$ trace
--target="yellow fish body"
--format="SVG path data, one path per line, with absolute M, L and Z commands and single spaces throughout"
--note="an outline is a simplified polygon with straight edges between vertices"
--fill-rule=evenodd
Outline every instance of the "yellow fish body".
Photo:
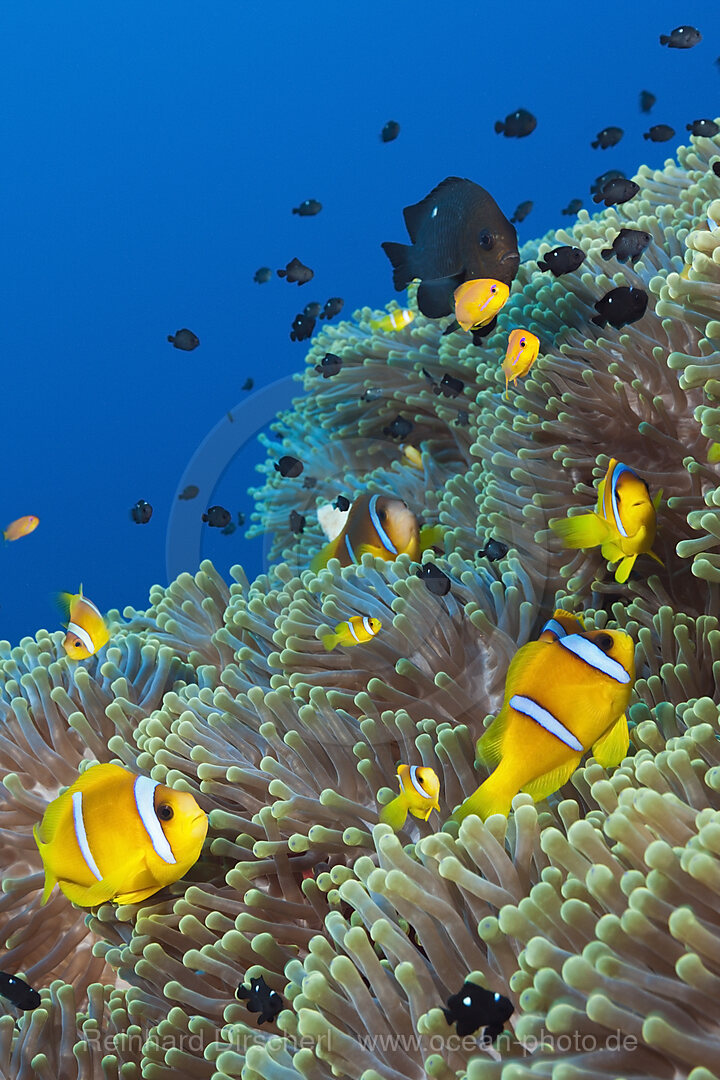
M 39 525 L 39 518 L 34 515 L 26 515 L 11 522 L 3 532 L 4 541 L 14 541 L 31 533 Z
M 484 819 L 493 814 L 509 815 L 513 796 L 524 790 L 538 802 L 562 786 L 575 771 L 584 753 L 591 748 L 596 760 L 605 767 L 617 765 L 627 753 L 629 737 L 625 713 L 635 677 L 633 640 L 624 632 L 617 630 L 597 630 L 562 635 L 555 640 L 532 641 L 519 649 L 508 669 L 502 709 L 477 743 L 478 759 L 495 769 L 488 778 L 452 815 L 457 822 L 473 812 Z
M 63 641 L 63 647 L 70 658 L 76 660 L 84 659 L 98 652 L 107 642 L 110 636 L 107 626 L 100 612 L 94 603 L 84 596 L 81 584 L 79 594 L 58 593 L 58 603 L 67 621 L 67 633 Z
M 390 803 L 384 805 L 379 812 L 379 820 L 397 830 L 403 827 L 409 813 L 426 821 L 433 810 L 439 810 L 438 800 L 440 785 L 439 778 L 432 768 L 424 766 L 410 766 L 401 763 L 397 769 L 397 773 L 400 792 Z
M 707 457 L 709 463 L 716 463 L 720 462 L 720 443 L 714 441 L 710 446 Z
M 582 620 L 577 616 L 562 609 L 556 609 L 551 617 L 542 627 L 538 637 L 538 641 L 554 641 L 571 633 L 581 633 L 585 630 Z
M 509 335 L 506 354 L 502 365 L 502 369 L 505 376 L 506 386 L 505 396 L 507 397 L 508 385 L 510 380 L 516 385 L 517 378 L 523 377 L 529 372 L 539 353 L 540 343 L 536 335 L 522 329 L 514 329 Z
M 420 530 L 415 516 L 404 501 L 389 495 L 366 494 L 357 497 L 350 508 L 347 519 L 341 532 L 314 556 L 309 568 L 316 572 L 327 565 L 331 558 L 337 558 L 344 567 L 359 562 L 366 551 L 376 557 L 391 560 L 406 552 L 415 561 L 424 549 L 437 543 L 438 526 Z
M 502 282 L 489 278 L 467 280 L 454 291 L 455 307 L 455 317 L 463 330 L 470 331 L 488 324 L 497 314 L 509 298 L 509 287 Z
M 391 312 L 379 320 L 372 320 L 369 325 L 372 329 L 384 332 L 399 331 L 411 323 L 416 318 L 416 312 L 409 309 L 396 309 Z
M 321 639 L 326 651 L 332 651 L 337 645 L 352 646 L 372 640 L 381 628 L 381 620 L 367 616 L 354 616 L 349 620 L 336 624 L 334 633 L 323 635 Z
M 422 453 L 418 448 L 410 444 L 405 444 L 400 447 L 406 463 L 420 470 L 423 470 L 422 457 Z
M 620 562 L 615 571 L 615 580 L 620 583 L 626 582 L 638 554 L 647 554 L 663 565 L 658 556 L 651 550 L 656 536 L 656 511 L 663 491 L 651 499 L 647 485 L 633 470 L 612 457 L 605 475 L 598 487 L 598 500 L 595 512 L 551 521 L 550 526 L 561 538 L 565 547 L 582 549 L 600 546 L 603 557 L 611 563 Z
M 136 903 L 182 877 L 198 859 L 207 830 L 208 820 L 192 794 L 175 790 L 113 764 L 98 764 L 87 769 L 73 785 L 49 804 L 40 823 L 34 827 L 33 834 L 45 868 L 44 905 L 56 883 L 71 902 L 87 907 L 111 900 L 120 903 Z

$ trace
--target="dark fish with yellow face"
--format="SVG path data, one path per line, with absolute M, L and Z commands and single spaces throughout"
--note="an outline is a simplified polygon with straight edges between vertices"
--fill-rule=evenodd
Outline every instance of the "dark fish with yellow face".
M 651 241 L 650 234 L 642 230 L 622 228 L 613 241 L 612 246 L 601 251 L 602 259 L 607 260 L 614 256 L 621 262 L 630 261 L 631 265 L 641 256 Z
M 644 140 L 650 140 L 656 143 L 660 143 L 668 141 L 675 136 L 675 129 L 665 123 L 651 126 L 648 131 L 643 134 Z
M 186 328 L 178 330 L 174 335 L 167 335 L 168 342 L 172 343 L 175 348 L 185 351 L 191 351 L 198 347 L 200 343 L 199 338 L 193 332 Z
M 684 25 L 676 28 L 668 35 L 660 35 L 659 40 L 660 44 L 669 48 L 682 49 L 688 49 L 693 47 L 702 40 L 702 35 L 695 27 Z
M 617 205 L 622 204 L 637 195 L 640 189 L 638 184 L 631 180 L 623 178 L 615 178 L 607 182 L 604 187 L 593 196 L 593 201 L 596 203 L 604 202 L 605 206 Z
M 561 210 L 561 214 L 567 216 L 573 216 L 579 212 L 582 207 L 583 201 L 582 199 L 572 199 L 565 208 Z
M 292 213 L 301 216 L 316 216 L 322 209 L 322 205 L 317 199 L 306 199 L 296 207 L 292 209 Z
M 609 126 L 598 133 L 595 140 L 591 142 L 591 147 L 595 149 L 598 148 L 605 149 L 616 145 L 621 139 L 624 133 L 622 128 L 615 126 Z
M 398 137 L 400 130 L 400 126 L 398 122 L 391 120 L 386 123 L 382 129 L 380 137 L 383 142 L 386 143 L 393 141 Z
M 528 200 L 519 204 L 516 208 L 510 220 L 513 223 L 522 223 L 532 210 L 534 205 L 534 201 Z
M 538 269 L 543 272 L 550 270 L 555 277 L 575 271 L 584 262 L 586 255 L 580 248 L 564 245 L 548 252 L 541 258 L 537 262 Z
M 526 109 L 521 108 L 507 115 L 504 121 L 497 120 L 494 125 L 494 129 L 497 134 L 501 133 L 506 137 L 513 137 L 518 138 L 525 137 L 534 131 L 537 125 L 536 117 Z
M 420 530 L 415 516 L 404 501 L 390 495 L 370 494 L 365 493 L 357 497 L 351 506 L 342 529 L 313 559 L 310 565 L 310 570 L 317 571 L 326 566 L 331 558 L 337 558 L 343 566 L 359 563 L 364 553 L 388 560 L 394 560 L 401 554 L 408 554 L 416 562 L 421 550 Z
M 295 257 L 286 265 L 285 269 L 278 269 L 276 272 L 279 277 L 284 278 L 290 283 L 296 283 L 301 286 L 311 280 L 314 276 L 314 271 L 300 262 L 299 258 Z
M 440 318 L 453 313 L 454 291 L 465 281 L 483 278 L 496 279 L 509 286 L 517 274 L 519 259 L 516 231 L 486 190 L 468 179 L 448 177 L 421 201 L 404 209 L 404 218 L 412 245 L 384 242 L 382 246 L 393 267 L 393 280 L 396 290 L 403 290 L 414 278 L 422 279 L 416 295 L 420 312 L 431 318 Z
M 640 108 L 643 113 L 649 113 L 656 101 L 656 97 L 650 91 L 642 90 L 639 98 Z
M 643 289 L 625 286 L 621 286 L 611 290 L 594 304 L 597 314 L 591 321 L 600 327 L 604 327 L 608 324 L 617 329 L 637 321 L 642 318 L 646 311 L 648 300 L 648 295 Z

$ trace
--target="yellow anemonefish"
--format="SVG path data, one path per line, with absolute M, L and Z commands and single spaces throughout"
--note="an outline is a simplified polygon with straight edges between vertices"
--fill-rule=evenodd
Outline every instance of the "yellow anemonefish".
M 397 772 L 400 794 L 382 807 L 379 813 L 379 820 L 397 830 L 403 827 L 409 813 L 426 821 L 433 810 L 439 810 L 438 798 L 440 787 L 438 776 L 432 768 L 424 766 L 410 766 L 400 763 Z
M 481 327 L 492 321 L 509 297 L 509 287 L 502 282 L 489 278 L 467 280 L 454 291 L 455 307 L 455 316 L 462 329 L 468 331 Z
M 403 444 L 400 448 L 407 463 L 420 470 L 423 468 L 421 451 L 415 446 L 408 444 Z
M 457 822 L 474 813 L 485 819 L 496 812 L 508 816 L 513 798 L 521 789 L 539 802 L 562 786 L 576 769 L 584 753 L 591 748 L 598 763 L 605 767 L 618 765 L 628 751 L 629 735 L 625 714 L 635 677 L 633 640 L 622 630 L 594 630 L 580 633 L 562 634 L 553 640 L 532 641 L 519 649 L 508 668 L 502 709 L 477 743 L 478 760 L 495 769 L 488 778 L 452 815 Z
M 334 633 L 323 635 L 321 639 L 325 649 L 331 652 L 337 645 L 350 646 L 367 642 L 375 636 L 382 627 L 381 620 L 367 616 L 354 616 L 349 620 L 336 624 Z
M 341 531 L 315 555 L 310 564 L 310 570 L 317 571 L 327 565 L 331 558 L 337 558 L 343 566 L 359 563 L 363 554 L 367 552 L 377 557 L 393 561 L 399 554 L 408 553 L 413 560 L 417 560 L 422 551 L 438 543 L 439 527 L 419 529 L 417 519 L 404 501 L 389 495 L 366 494 L 357 497 L 350 508 Z
M 103 617 L 94 603 L 84 596 L 81 584 L 79 594 L 59 593 L 56 599 L 66 620 L 67 632 L 63 641 L 63 646 L 70 659 L 81 660 L 95 654 L 108 642 L 110 635 Z
M 598 488 L 598 500 L 595 512 L 551 521 L 550 526 L 561 538 L 566 548 L 589 548 L 601 545 L 602 556 L 612 563 L 620 561 L 615 571 L 615 580 L 621 584 L 627 580 L 638 554 L 648 554 L 663 566 L 662 560 L 651 550 L 656 535 L 656 511 L 662 494 L 662 490 L 651 500 L 647 484 L 628 466 L 612 458 Z
M 34 515 L 26 515 L 11 522 L 3 532 L 4 541 L 14 541 L 31 533 L 39 525 L 39 518 Z
M 385 332 L 390 331 L 399 331 L 411 323 L 415 318 L 417 313 L 409 309 L 396 309 L 391 312 L 379 320 L 372 320 L 369 326 L 373 329 Z
M 502 369 L 505 376 L 506 386 L 505 396 L 507 397 L 508 385 L 510 380 L 516 385 L 517 378 L 525 376 L 529 372 L 539 353 L 540 343 L 536 335 L 524 329 L 514 329 L 509 335 L 506 354 L 502 364 Z
M 136 903 L 182 877 L 198 859 L 208 827 L 208 818 L 191 793 L 171 789 L 146 776 L 139 776 L 115 764 L 98 764 L 87 769 L 66 791 L 51 802 L 33 832 L 45 869 L 44 905 L 56 883 L 69 900 L 87 908 L 113 899 L 116 903 Z

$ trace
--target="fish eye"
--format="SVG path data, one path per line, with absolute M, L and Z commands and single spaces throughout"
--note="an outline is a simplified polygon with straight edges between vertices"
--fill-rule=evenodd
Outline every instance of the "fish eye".
M 378 517 L 380 521 L 384 521 L 385 520 L 387 515 L 386 510 L 382 509 L 378 511 Z
M 524 347 L 526 344 L 526 340 L 525 338 L 521 338 L 520 341 L 520 345 Z
M 594 640 L 594 642 L 602 651 L 607 652 L 612 647 L 613 641 L 612 637 L 608 634 L 604 633 L 597 636 Z
M 485 229 L 479 233 L 478 240 L 479 245 L 486 250 L 491 250 L 494 245 L 494 238 L 492 234 L 489 230 Z
M 161 803 L 157 809 L 157 816 L 162 821 L 168 821 L 173 818 L 174 814 L 173 808 L 168 803 Z
M 496 287 L 497 286 L 493 285 L 490 290 L 492 294 L 493 293 L 496 293 Z

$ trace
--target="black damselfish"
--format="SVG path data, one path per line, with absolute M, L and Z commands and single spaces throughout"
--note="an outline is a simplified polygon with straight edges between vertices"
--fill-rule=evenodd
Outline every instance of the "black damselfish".
M 241 1000 L 247 1000 L 248 1011 L 260 1014 L 257 1021 L 259 1025 L 265 1022 L 272 1022 L 284 1007 L 284 1001 L 281 995 L 269 987 L 262 976 L 258 978 L 251 978 L 249 990 L 241 983 L 237 988 L 236 997 Z
M 497 561 L 505 556 L 509 549 L 507 545 L 497 539 L 490 537 L 486 542 L 483 548 L 478 551 L 478 557 L 482 558 L 486 558 L 491 562 Z
M 182 328 L 173 335 L 167 335 L 168 342 L 172 343 L 175 348 L 185 351 L 191 351 L 198 347 L 200 343 L 199 339 L 195 333 L 186 328 Z
M 317 199 L 306 199 L 296 207 L 292 209 L 292 213 L 301 216 L 316 216 L 322 209 L 322 205 Z
M 537 263 L 538 269 L 543 272 L 550 271 L 557 277 L 574 271 L 582 264 L 587 255 L 579 248 L 565 245 L 547 252 Z
M 591 147 L 595 149 L 597 148 L 606 149 L 615 145 L 620 141 L 624 133 L 622 128 L 615 126 L 609 126 L 598 133 L 595 140 L 591 142 Z
M 686 130 L 690 131 L 692 135 L 700 137 L 713 137 L 720 132 L 720 126 L 714 121 L 710 119 L 698 119 L 686 125 Z
M 519 138 L 527 136 L 534 131 L 537 125 L 537 121 L 534 115 L 524 108 L 520 108 L 514 112 L 507 115 L 504 121 L 499 120 L 495 122 L 494 129 L 496 133 L 501 133 L 507 137 L 514 137 Z
M 285 269 L 279 269 L 276 271 L 278 276 L 286 279 L 288 283 L 296 283 L 300 286 L 311 280 L 314 276 L 314 271 L 305 265 L 295 256 L 286 266 Z
M 303 533 L 306 522 L 306 517 L 294 510 L 292 510 L 289 516 L 289 525 L 292 532 L 297 535 Z
M 572 216 L 578 213 L 582 206 L 583 200 L 578 198 L 570 201 L 566 207 L 561 210 L 561 214 L 567 216 Z
M 660 35 L 659 39 L 660 45 L 665 45 L 670 48 L 683 49 L 687 49 L 693 47 L 702 39 L 702 35 L 695 27 L 684 25 L 672 30 L 671 35 Z
M 642 90 L 639 98 L 640 108 L 643 113 L 649 113 L 656 101 L 656 96 L 647 90 Z
M 607 171 L 595 178 L 590 187 L 590 194 L 598 194 L 611 180 L 620 179 L 626 179 L 626 174 L 621 170 L 613 169 Z
M 485 1028 L 482 1041 L 486 1043 L 494 1041 L 501 1033 L 505 1024 L 514 1011 L 514 1006 L 507 998 L 497 992 L 493 992 L 469 981 L 465 981 L 460 991 L 447 999 L 447 1007 L 442 1009 L 449 1025 L 455 1023 L 458 1036 L 463 1037 L 470 1035 L 481 1028 Z
M 669 141 L 675 134 L 675 129 L 665 123 L 651 126 L 648 131 L 643 134 L 643 138 L 658 143 Z
M 621 286 L 613 289 L 595 303 L 595 309 L 599 313 L 590 320 L 601 328 L 609 324 L 617 329 L 637 321 L 645 314 L 648 301 L 648 295 L 643 289 L 625 286 Z
M 622 228 L 613 241 L 612 246 L 601 251 L 602 258 L 608 261 L 614 254 L 620 262 L 630 261 L 631 265 L 641 256 L 651 241 L 650 234 L 642 230 Z
M 344 299 L 340 297 L 330 297 L 325 303 L 319 317 L 322 319 L 330 320 L 336 315 L 340 313 L 344 305 Z
M 0 995 L 18 1008 L 27 1011 L 37 1008 L 41 1003 L 41 997 L 39 993 L 20 977 L 0 971 Z
M 526 200 L 517 206 L 510 220 L 513 223 L 520 223 L 527 217 L 532 210 L 534 205 L 534 202 L 530 200 Z
M 130 509 L 130 515 L 133 521 L 138 524 L 145 524 L 149 522 L 153 513 L 153 506 L 145 500 L 141 499 Z
M 329 352 L 321 359 L 320 363 L 315 365 L 315 371 L 323 375 L 325 379 L 332 377 L 338 374 L 342 367 L 342 359 L 335 354 Z
M 426 563 L 416 571 L 416 576 L 423 581 L 429 592 L 437 596 L 445 596 L 450 590 L 451 586 L 451 582 L 447 575 L 438 567 L 432 563 Z
M 291 326 L 290 337 L 291 341 L 302 341 L 310 337 L 315 327 L 316 322 L 315 318 L 299 313 L 295 317 Z
M 294 478 L 300 475 L 303 471 L 304 467 L 302 462 L 298 459 L 289 455 L 285 455 L 280 458 L 278 462 L 274 463 L 274 469 L 280 473 L 284 477 Z
M 405 207 L 403 213 L 411 245 L 385 241 L 382 246 L 393 267 L 393 282 L 396 290 L 404 290 L 413 279 L 422 279 L 417 294 L 418 308 L 429 318 L 442 318 L 454 311 L 454 291 L 465 281 L 481 278 L 494 278 L 510 286 L 517 273 L 519 261 L 516 231 L 486 190 L 468 179 L 448 177 L 418 203 Z
M 593 196 L 593 201 L 596 203 L 604 202 L 606 206 L 617 205 L 624 203 L 635 196 L 640 190 L 639 185 L 630 179 L 611 179 L 602 189 Z
M 380 137 L 382 141 L 386 143 L 395 140 L 399 134 L 400 130 L 399 122 L 391 120 L 386 123 L 382 129 Z
M 414 424 L 398 414 L 395 419 L 387 426 L 383 430 L 383 434 L 393 438 L 404 438 L 413 430 Z
M 224 528 L 230 523 L 232 515 L 227 509 L 219 505 L 216 505 L 209 508 L 202 516 L 202 521 L 207 523 L 211 527 Z

